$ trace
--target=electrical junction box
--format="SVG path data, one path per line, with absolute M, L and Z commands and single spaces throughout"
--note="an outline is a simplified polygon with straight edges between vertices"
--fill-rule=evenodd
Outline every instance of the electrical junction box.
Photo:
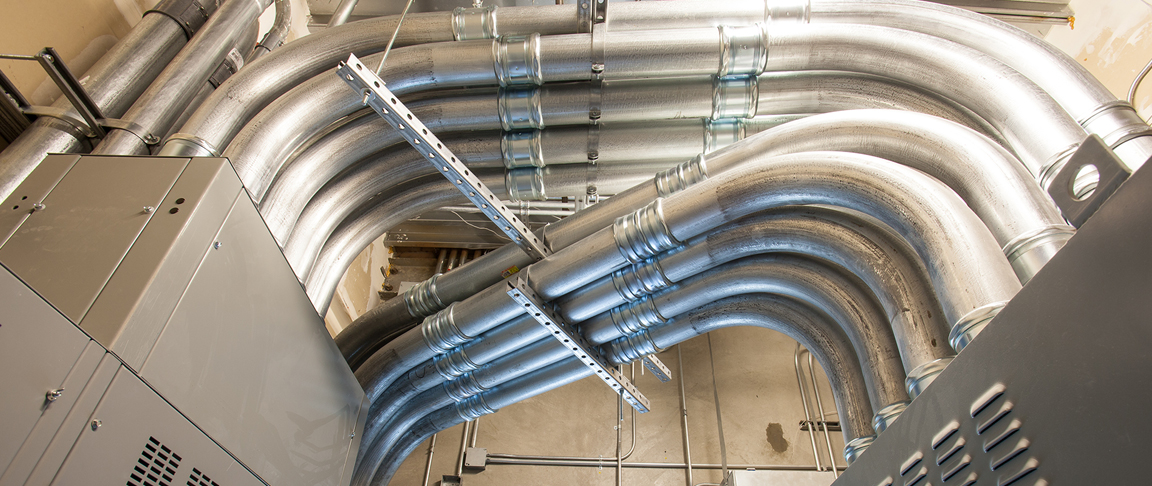
M 50 155 L 0 207 L 0 376 L 5 389 L 0 399 L 0 484 L 307 484 L 348 485 L 368 404 L 363 393 L 227 159 Z

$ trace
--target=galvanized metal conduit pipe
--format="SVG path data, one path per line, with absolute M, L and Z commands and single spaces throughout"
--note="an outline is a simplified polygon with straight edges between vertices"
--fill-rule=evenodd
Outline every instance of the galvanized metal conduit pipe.
M 868 417 L 871 409 L 864 386 L 864 379 L 853 349 L 837 326 L 828 322 L 827 317 L 811 308 L 790 299 L 767 295 L 751 294 L 722 300 L 692 312 L 672 322 L 691 321 L 702 333 L 715 329 L 740 325 L 770 328 L 783 333 L 809 346 L 824 369 L 828 370 L 831 385 L 846 438 L 869 434 Z M 485 413 L 483 408 L 461 406 L 456 409 L 444 408 L 430 414 L 411 428 L 392 450 L 376 472 L 376 478 L 386 481 L 411 450 L 407 445 L 414 431 L 430 434 L 432 429 L 442 430 L 464 420 L 461 415 L 467 413 Z M 533 379 L 542 388 L 529 396 L 553 389 L 550 376 L 575 358 L 559 362 L 544 370 L 507 383 L 497 388 L 509 388 L 518 385 L 517 381 Z M 485 403 L 488 413 L 508 404 L 489 397 L 487 392 L 479 396 L 483 401 L 472 399 L 465 403 Z M 680 334 L 680 342 L 696 335 L 691 330 L 692 326 L 671 326 L 688 331 Z M 578 379 L 591 372 L 580 369 Z
M 123 119 L 139 126 L 145 133 L 137 133 L 119 129 L 112 130 L 91 153 L 109 155 L 117 154 L 138 155 L 149 153 L 148 144 L 157 140 L 147 139 L 149 135 L 156 137 L 166 133 L 229 52 L 272 0 L 228 0 L 218 10 L 188 43 L 124 115 Z
M 778 294 L 801 301 L 825 314 L 844 331 L 859 360 L 874 413 L 890 405 L 909 401 L 904 386 L 905 375 L 890 325 L 871 293 L 860 282 L 840 273 L 837 269 L 809 258 L 784 254 L 769 254 L 749 256 L 700 273 L 653 295 L 646 305 L 655 318 L 650 325 L 655 325 L 708 303 L 735 295 L 754 293 Z M 665 347 L 652 348 L 641 330 L 638 334 L 623 334 L 603 348 L 613 363 L 627 363 Z M 599 321 L 599 317 L 586 323 L 591 324 Z
M 658 310 L 660 290 L 685 283 L 704 271 L 754 254 L 783 252 L 803 255 L 830 262 L 859 278 L 876 298 L 891 325 L 905 373 L 910 373 L 921 365 L 954 354 L 945 344 L 949 328 L 933 292 L 923 264 L 907 244 L 866 219 L 827 208 L 808 207 L 804 208 L 783 208 L 753 215 L 694 238 L 682 249 L 618 271 L 558 300 L 562 314 L 571 322 L 582 322 L 582 331 L 592 343 L 603 343 L 659 322 L 659 316 L 670 317 L 662 312 L 652 315 L 646 311 Z M 609 313 L 598 313 L 613 306 Z
M 359 0 L 341 0 L 332 14 L 327 26 L 329 28 L 340 26 L 346 23 L 351 15 Z
M 813 0 L 811 4 L 811 22 L 839 23 L 879 25 L 923 33 L 965 45 L 997 59 L 1028 78 L 1050 95 L 1075 120 L 1089 132 L 1101 136 L 1133 171 L 1152 156 L 1152 133 L 1130 104 L 1120 101 L 1079 63 L 1050 44 L 1033 35 L 986 16 L 962 9 L 926 2 L 903 0 Z M 1063 165 L 1061 161 L 1044 175 L 1045 182 Z
M 274 0 L 275 10 L 275 17 L 273 25 L 260 41 L 255 46 L 245 59 L 246 63 L 252 62 L 260 58 L 281 46 L 284 42 L 290 30 L 292 18 L 291 9 L 291 0 Z M 181 122 L 177 127 L 184 126 Z
M 915 113 L 891 110 L 853 110 L 814 116 L 778 127 L 762 135 L 759 142 L 766 155 L 821 150 L 854 152 L 885 158 L 927 173 L 943 182 L 955 191 L 980 218 L 996 238 L 1022 282 L 1026 283 L 1064 244 L 1074 233 L 1074 228 L 1066 224 L 1052 200 L 1013 156 L 990 140 L 969 129 L 942 119 Z
M 150 11 L 118 42 L 84 74 L 84 88 L 105 117 L 120 117 L 125 112 L 188 41 L 183 27 L 167 15 Z M 40 117 L 0 153 L 0 199 L 6 199 L 48 153 L 70 153 L 84 150 L 88 138 L 77 128 L 62 121 L 47 117 Z M 167 0 L 156 6 L 156 10 L 183 11 L 192 0 Z M 51 105 L 77 119 L 81 117 L 64 96 Z M 211 14 L 216 6 L 210 2 L 204 14 Z M 203 22 L 189 26 L 194 30 Z

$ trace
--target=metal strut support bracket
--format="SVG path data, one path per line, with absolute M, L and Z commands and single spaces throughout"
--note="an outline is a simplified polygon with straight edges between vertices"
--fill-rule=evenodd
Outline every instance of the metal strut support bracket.
M 650 411 L 650 401 L 621 373 L 609 366 L 599 351 L 552 310 L 527 284 L 523 277 L 518 277 L 507 282 L 508 293 L 514 301 L 524 306 L 525 310 L 588 367 L 592 369 L 598 377 L 606 383 L 627 402 L 641 414 Z
M 449 180 L 506 235 L 535 260 L 541 260 L 550 253 L 532 231 L 523 223 L 417 118 L 406 107 L 385 85 L 383 81 L 377 76 L 354 55 L 350 55 L 348 61 L 338 66 L 337 73 L 346 83 L 363 96 L 363 102 L 372 108 L 444 176 Z
M 649 355 L 642 358 L 642 362 L 645 368 L 652 372 L 654 376 L 662 382 L 667 382 L 671 380 L 671 372 L 655 355 Z

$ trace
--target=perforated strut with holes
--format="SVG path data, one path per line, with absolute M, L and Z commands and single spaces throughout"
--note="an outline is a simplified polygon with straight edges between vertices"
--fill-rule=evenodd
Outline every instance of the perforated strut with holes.
M 417 118 L 406 107 L 385 85 L 382 80 L 360 62 L 355 55 L 350 55 L 347 62 L 339 64 L 337 72 L 341 79 L 363 96 L 363 102 L 372 108 L 445 177 L 450 181 L 507 236 L 535 260 L 541 260 L 550 253 L 531 230 L 500 202 L 489 189 Z

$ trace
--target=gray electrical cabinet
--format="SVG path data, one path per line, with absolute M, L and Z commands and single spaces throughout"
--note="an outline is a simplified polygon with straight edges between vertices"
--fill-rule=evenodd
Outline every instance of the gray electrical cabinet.
M 0 418 L 0 484 L 186 484 L 201 485 L 288 484 L 348 485 L 368 405 L 361 389 L 226 159 L 50 155 L 0 207 Z
M 835 485 L 898 486 L 1148 484 L 1147 441 L 1152 435 L 1152 387 L 1152 295 L 1152 170 L 1145 168 L 1134 173 L 1079 230 L 1077 235 L 1040 271 L 887 430 L 840 477 Z

